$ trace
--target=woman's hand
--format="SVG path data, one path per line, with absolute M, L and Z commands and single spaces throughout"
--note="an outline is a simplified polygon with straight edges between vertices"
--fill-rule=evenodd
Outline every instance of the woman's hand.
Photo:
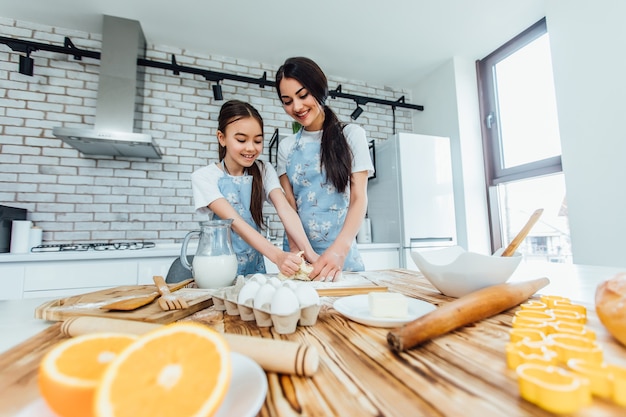
M 312 280 L 321 281 L 333 281 L 337 279 L 342 271 L 346 256 L 346 254 L 339 253 L 335 250 L 331 247 L 324 252 L 313 265 L 314 269 L 309 275 Z

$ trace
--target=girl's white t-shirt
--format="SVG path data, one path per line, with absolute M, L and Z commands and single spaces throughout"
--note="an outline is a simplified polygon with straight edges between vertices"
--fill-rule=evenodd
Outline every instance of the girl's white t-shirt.
M 368 143 L 365 130 L 361 126 L 354 124 L 348 124 L 344 127 L 343 131 L 353 155 L 351 173 L 357 172 L 366 171 L 370 177 L 374 172 L 374 168 L 370 156 Z M 277 160 L 277 174 L 280 176 L 286 173 L 287 159 L 296 141 L 296 134 L 293 134 L 280 141 Z M 320 142 L 323 130 L 310 132 L 302 129 L 301 141 L 304 143 L 311 142 Z
M 196 213 L 205 214 L 212 214 L 212 211 L 207 206 L 219 198 L 226 198 L 219 190 L 218 183 L 219 179 L 224 175 L 228 175 L 217 165 L 221 163 L 214 163 L 199 169 L 192 173 L 191 178 L 194 206 Z M 263 161 L 262 165 L 257 161 L 254 162 L 259 166 L 262 176 L 265 195 L 265 200 L 271 203 L 269 195 L 273 190 L 278 188 L 282 190 L 276 171 L 270 163 Z

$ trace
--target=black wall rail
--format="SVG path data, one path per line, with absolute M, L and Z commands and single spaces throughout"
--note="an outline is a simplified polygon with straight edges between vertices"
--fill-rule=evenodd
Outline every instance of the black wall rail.
M 142 66 L 162 69 L 172 71 L 174 75 L 179 75 L 181 72 L 203 76 L 207 81 L 218 82 L 225 80 L 229 80 L 259 85 L 262 89 L 266 86 L 275 87 L 275 82 L 267 79 L 267 75 L 265 71 L 262 77 L 258 78 L 249 77 L 181 65 L 176 63 L 176 59 L 174 54 L 170 63 L 138 58 L 137 63 Z M 39 50 L 72 55 L 74 59 L 80 60 L 84 57 L 100 60 L 100 52 L 77 48 L 67 36 L 63 46 L 46 44 L 25 40 L 16 39 L 0 36 L 0 43 L 5 44 L 13 51 L 25 53 L 28 58 L 31 53 Z M 406 103 L 404 96 L 396 101 L 389 100 L 366 96 L 344 93 L 340 85 L 334 90 L 329 91 L 329 96 L 334 99 L 341 98 L 352 100 L 358 105 L 364 105 L 368 103 L 390 106 L 393 110 L 400 108 L 423 111 L 425 106 Z

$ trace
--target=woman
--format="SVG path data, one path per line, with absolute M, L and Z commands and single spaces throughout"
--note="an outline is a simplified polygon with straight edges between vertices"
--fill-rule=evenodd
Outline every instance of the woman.
M 285 227 L 309 261 L 315 261 L 318 257 L 309 243 L 297 214 L 288 202 L 280 186 L 276 172 L 272 166 L 256 160 L 262 152 L 263 142 L 263 121 L 257 110 L 251 104 L 232 99 L 224 104 L 219 112 L 217 137 L 219 144 L 219 162 L 199 169 L 193 173 L 191 177 L 195 208 L 198 213 L 213 213 L 222 219 L 233 219 L 232 228 L 234 232 L 232 238 L 233 246 L 238 262 L 238 275 L 265 273 L 264 255 L 277 265 L 282 273 L 287 276 L 292 276 L 299 270 L 302 259 L 297 254 L 285 252 L 274 246 L 259 232 L 263 226 L 263 204 L 266 199 L 271 201 Z
M 321 254 L 309 277 L 334 281 L 342 270 L 359 271 L 365 268 L 356 246 L 356 237 L 367 210 L 367 178 L 373 171 L 365 131 L 357 125 L 341 123 L 334 112 L 327 106 L 328 84 L 326 76 L 314 61 L 303 57 L 294 57 L 286 60 L 276 73 L 276 90 L 286 113 L 303 127 L 295 134 L 280 141 L 278 156 L 278 173 L 280 182 L 291 205 L 297 210 L 314 251 Z M 293 250 L 293 245 L 301 249 L 288 231 L 288 246 Z

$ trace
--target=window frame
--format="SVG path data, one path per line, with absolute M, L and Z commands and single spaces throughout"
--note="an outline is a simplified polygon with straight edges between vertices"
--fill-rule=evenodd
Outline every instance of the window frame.
M 498 194 L 497 185 L 503 183 L 563 172 L 562 166 L 561 155 L 547 158 L 516 166 L 505 168 L 503 163 L 501 133 L 499 119 L 494 69 L 496 64 L 529 44 L 547 32 L 546 18 L 543 18 L 475 64 L 478 78 L 479 100 L 485 169 L 488 203 L 488 212 L 491 234 L 492 250 L 503 246 Z M 495 128 L 488 126 L 495 121 Z

